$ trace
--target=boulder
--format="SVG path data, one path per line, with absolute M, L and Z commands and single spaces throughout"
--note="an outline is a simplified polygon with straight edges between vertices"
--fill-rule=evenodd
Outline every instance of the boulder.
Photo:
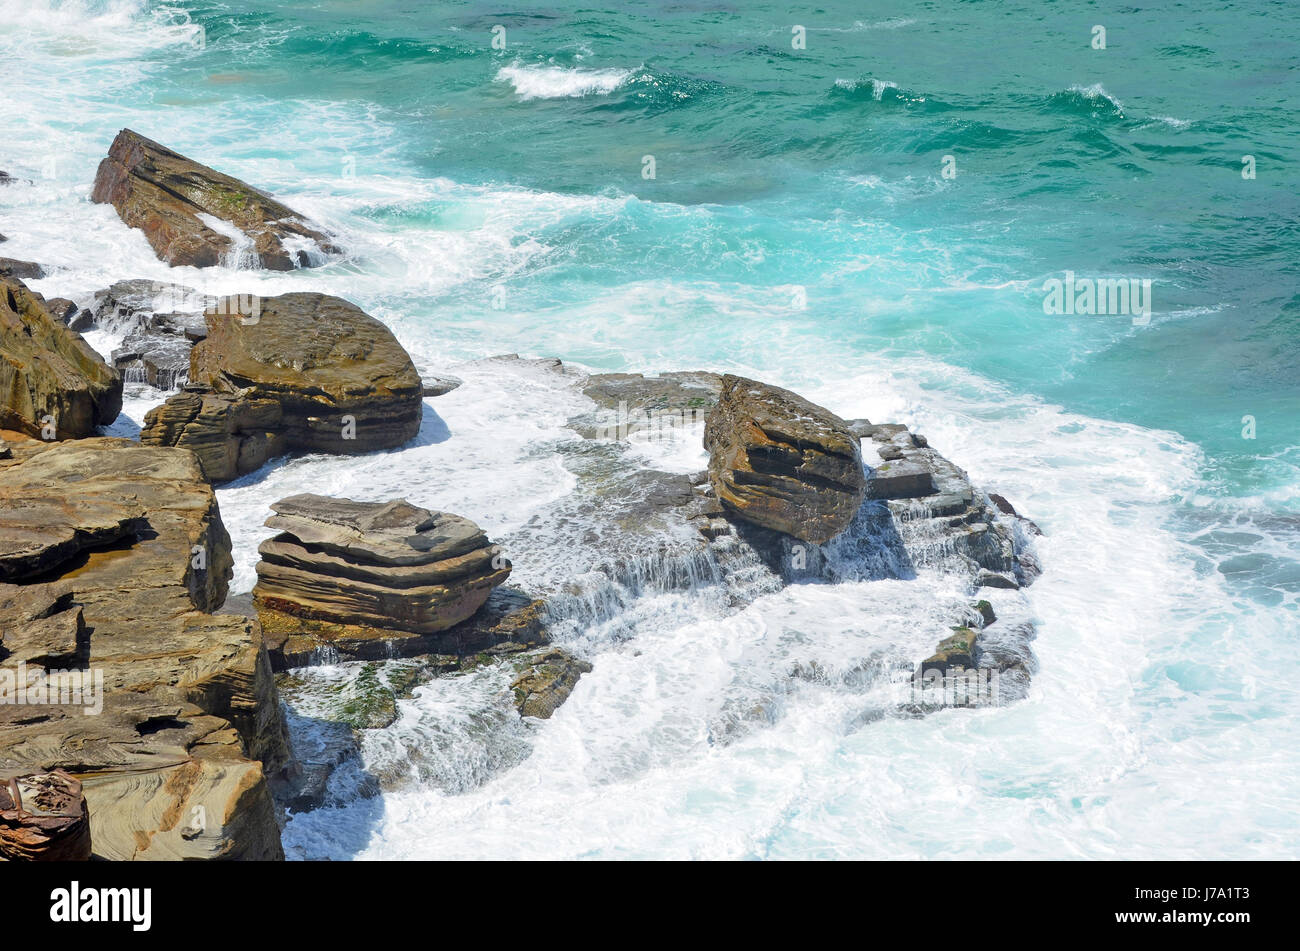
M 269 786 L 290 768 L 288 742 L 268 658 L 256 620 L 234 614 L 210 614 L 224 601 L 232 568 L 230 545 L 211 487 L 204 482 L 192 453 L 143 446 L 127 440 L 98 438 L 51 444 L 32 440 L 11 442 L 11 458 L 0 461 L 0 511 L 39 512 L 50 523 L 15 538 L 12 522 L 0 529 L 8 577 L 20 583 L 0 582 L 0 679 L 72 677 L 80 695 L 47 696 L 40 705 L 0 704 L 0 776 L 25 776 L 63 769 L 82 779 L 95 857 L 110 859 L 211 858 L 279 858 L 283 855 Z
M 62 770 L 0 779 L 0 859 L 48 861 L 88 861 L 92 855 L 87 808 L 81 782 Z
M 789 391 L 738 376 L 724 376 L 720 395 L 705 424 L 705 448 L 710 452 L 709 475 L 718 498 L 731 516 L 816 544 L 823 544 L 846 529 L 863 501 L 866 485 L 859 442 L 843 419 Z
M 158 257 L 170 264 L 200 267 L 248 265 L 283 271 L 322 264 L 326 255 L 339 252 L 321 230 L 274 198 L 237 179 L 208 168 L 126 128 L 118 134 L 98 169 L 91 197 L 94 202 L 112 204 L 126 225 L 142 230 Z
M 256 606 L 279 614 L 388 631 L 427 635 L 447 630 L 471 617 L 511 572 L 500 551 L 473 522 L 456 515 L 419 508 L 403 500 L 370 503 L 306 494 L 286 498 L 271 506 L 275 514 L 265 524 L 279 533 L 259 546 L 258 580 L 253 593 Z
M 9 278 L 23 280 L 36 280 L 46 277 L 46 272 L 42 266 L 34 262 L 24 261 L 0 256 L 0 279 Z
M 64 326 L 47 310 L 44 299 L 20 282 L 0 277 L 0 427 L 39 437 L 48 418 L 55 425 L 58 438 L 82 437 L 94 434 L 96 427 L 111 424 L 121 410 L 122 377 L 103 362 L 78 334 Z
M 946 671 L 956 668 L 974 668 L 977 654 L 977 641 L 980 633 L 968 627 L 958 627 L 953 634 L 940 642 L 934 655 L 922 662 L 921 667 L 922 673 L 932 670 Z
M 208 480 L 227 480 L 257 468 L 275 456 L 292 450 L 354 454 L 398 446 L 415 436 L 421 424 L 423 384 L 409 356 L 384 325 L 343 299 L 312 293 L 294 293 L 266 299 L 225 298 L 205 313 L 207 336 L 190 351 L 189 383 L 181 392 L 147 414 L 140 441 L 150 445 L 182 446 L 196 452 Z

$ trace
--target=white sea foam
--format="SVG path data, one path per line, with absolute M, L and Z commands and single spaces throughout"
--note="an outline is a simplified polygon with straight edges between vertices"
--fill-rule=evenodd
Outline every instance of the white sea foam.
M 133 4 L 0 3 L 0 48 L 22 67 L 7 72 L 0 125 L 10 131 L 5 169 L 35 183 L 0 189 L 4 254 L 43 262 L 52 272 L 36 289 L 79 300 L 123 277 L 180 282 L 213 294 L 318 290 L 351 298 L 391 326 L 423 370 L 436 372 L 496 347 L 583 359 L 629 370 L 727 368 L 791 387 L 844 416 L 906 422 L 1046 530 L 1037 547 L 1047 571 L 1017 605 L 1015 592 L 993 596 L 1000 619 L 1032 612 L 1041 667 L 1028 700 L 1005 709 L 945 712 L 922 720 L 873 719 L 873 690 L 849 679 L 791 677 L 798 664 L 844 674 L 877 650 L 922 656 L 961 594 L 944 577 L 924 573 L 916 581 L 799 585 L 762 596 L 738 613 L 706 595 L 644 594 L 620 623 L 595 624 L 570 643 L 596 665 L 551 721 L 518 724 L 508 706 L 508 670 L 489 668 L 469 679 L 439 680 L 401 703 L 398 723 L 366 737 L 362 764 L 380 773 L 409 762 L 415 782 L 393 782 L 384 797 L 292 817 L 284 838 L 293 857 L 720 857 L 905 856 L 1284 857 L 1298 852 L 1292 680 L 1271 665 L 1295 632 L 1232 571 L 1234 557 L 1291 557 L 1290 536 L 1251 510 L 1294 501 L 1285 489 L 1230 504 L 1199 496 L 1201 455 L 1176 435 L 1069 413 L 934 360 L 849 354 L 833 340 L 795 332 L 790 294 L 735 279 L 635 275 L 559 302 L 517 304 L 515 281 L 545 267 L 595 224 L 608 234 L 621 220 L 671 222 L 678 255 L 708 249 L 720 266 L 765 259 L 763 241 L 718 242 L 729 209 L 656 205 L 624 197 L 567 195 L 425 178 L 403 164 L 386 124 L 357 104 L 301 101 L 288 117 L 278 102 L 169 108 L 162 126 L 154 106 L 131 93 L 151 68 L 142 49 L 190 55 L 177 25 Z M 587 404 L 548 370 L 501 362 L 454 369 L 463 387 L 429 401 L 421 435 L 406 448 L 358 457 L 308 456 L 276 462 L 217 491 L 235 545 L 234 592 L 248 591 L 270 501 L 304 490 L 372 500 L 398 497 L 471 516 L 495 537 L 515 530 L 575 485 L 557 450 L 579 438 L 563 424 Z M 266 189 L 339 235 L 347 260 L 287 273 L 166 267 L 111 208 L 85 201 L 98 162 L 119 127 L 128 124 Z M 827 276 L 872 269 L 882 291 L 853 302 L 864 319 L 912 305 L 897 295 L 935 283 L 927 271 L 944 251 L 885 221 L 862 221 L 859 248 Z M 698 426 L 633 448 L 645 465 L 681 473 L 701 467 Z M 132 384 L 113 434 L 130 436 L 163 394 Z M 275 157 L 242 146 L 273 121 L 282 141 Z M 1188 542 L 1226 531 L 1212 563 Z M 495 286 L 507 287 L 504 311 L 482 308 Z M 1100 85 L 1075 91 L 1121 107 Z M 95 332 L 87 336 L 106 356 L 115 340 Z M 355 176 L 340 174 L 345 155 L 357 157 Z M 25 48 L 55 55 L 25 64 Z M 336 151 L 321 158 L 322 128 Z M 1203 520 L 1187 526 L 1181 504 Z
M 509 82 L 518 96 L 523 100 L 583 97 L 589 95 L 607 95 L 628 81 L 636 71 L 631 69 L 588 69 L 553 66 L 511 66 L 501 68 L 495 76 L 498 81 Z
M 1096 102 L 1105 100 L 1121 117 L 1123 113 L 1123 103 L 1105 90 L 1100 82 L 1086 86 L 1077 84 L 1070 87 L 1070 91 L 1079 95 L 1085 99 Z
M 878 649 L 916 657 L 944 627 L 944 606 L 962 598 L 942 576 L 923 574 L 916 581 L 797 586 L 763 597 L 738 614 L 713 618 L 693 596 L 660 595 L 639 605 L 645 617 L 632 641 L 582 639 L 594 667 L 553 719 L 530 729 L 528 759 L 450 790 L 399 785 L 384 796 L 382 817 L 364 802 L 293 817 L 285 834 L 292 854 L 318 857 L 824 857 L 1218 855 L 1240 850 L 1258 805 L 1254 795 L 1212 770 L 1198 770 L 1204 742 L 1222 743 L 1250 772 L 1264 801 L 1288 802 L 1286 780 L 1266 777 L 1269 759 L 1253 751 L 1281 739 L 1285 725 L 1276 716 L 1251 721 L 1243 683 L 1268 677 L 1262 654 L 1224 656 L 1200 640 L 1203 617 L 1231 609 L 1232 592 L 1212 578 L 1183 583 L 1195 571 L 1193 553 L 1162 525 L 1167 503 L 1195 482 L 1198 454 L 1175 436 L 1069 414 L 930 361 L 892 363 L 802 391 L 842 414 L 908 421 L 989 487 L 1005 493 L 1047 532 L 1038 544 L 1048 571 L 1028 593 L 1042 665 L 1029 700 L 1004 709 L 942 713 L 922 721 L 874 720 L 872 688 L 837 679 L 790 680 L 792 668 L 848 671 Z M 391 762 L 414 754 L 435 722 L 477 722 L 469 711 L 504 703 L 505 674 L 496 692 L 470 691 L 460 700 L 446 683 L 403 704 L 403 719 L 366 752 L 371 769 L 388 774 Z M 1177 740 L 1179 704 L 1216 706 L 1240 720 L 1228 733 Z M 1156 782 L 1179 782 L 1186 811 L 1152 820 L 1165 806 Z M 487 756 L 479 730 L 459 733 L 467 769 Z M 1295 688 L 1270 681 L 1275 703 L 1284 708 Z M 1014 605 L 997 604 L 1001 618 L 1014 618 Z M 1258 851 L 1276 855 L 1282 838 Z

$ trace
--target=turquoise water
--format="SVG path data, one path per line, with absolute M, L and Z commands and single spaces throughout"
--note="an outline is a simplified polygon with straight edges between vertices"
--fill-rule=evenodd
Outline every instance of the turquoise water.
M 339 232 L 350 258 L 314 274 L 215 277 L 229 286 L 319 287 L 355 300 L 386 321 L 428 366 L 510 350 L 608 369 L 736 368 L 807 392 L 837 410 L 919 424 L 944 449 L 1048 529 L 1040 622 L 1043 696 L 982 729 L 989 747 L 960 774 L 990 815 L 1037 830 L 1015 843 L 991 834 L 976 854 L 1152 854 L 1296 854 L 1293 686 L 1278 674 L 1294 651 L 1300 588 L 1300 246 L 1296 114 L 1300 10 L 1286 2 L 1118 10 L 1051 3 L 828 3 L 795 17 L 784 5 L 678 3 L 609 14 L 579 3 L 442 5 L 428 2 L 0 3 L 0 51 L 8 61 L 0 167 L 36 181 L 31 191 L 0 193 L 4 254 L 54 265 L 43 291 L 75 296 L 128 276 L 215 279 L 170 273 L 104 209 L 83 202 L 98 159 L 123 125 L 270 189 Z M 905 804 L 916 792 L 897 776 L 894 805 L 799 792 L 801 806 L 736 849 L 755 854 L 964 853 L 923 843 Z M 1045 314 L 1043 282 L 1065 274 L 1152 280 L 1152 319 Z M 1051 681 L 1053 662 L 1106 683 L 1084 710 L 1051 704 L 1078 687 Z M 904 757 L 926 727 L 891 724 L 870 742 Z M 1172 819 L 1155 805 L 1170 785 L 1185 790 Z M 889 816 L 867 832 L 845 817 L 876 809 Z M 1095 23 L 1107 27 L 1107 49 L 1089 47 Z M 806 49 L 791 48 L 794 24 L 806 27 Z M 1242 178 L 1243 155 L 1255 157 L 1256 178 Z M 803 776 L 834 772 L 832 755 Z M 1209 816 L 1219 831 L 1197 839 Z
M 633 324 L 604 313 L 594 341 L 570 357 L 610 368 L 642 357 L 708 363 L 730 355 L 757 367 L 784 366 L 795 348 L 829 348 L 839 362 L 865 350 L 926 354 L 1081 411 L 1181 433 L 1210 452 L 1208 474 L 1218 492 L 1253 493 L 1293 485 L 1300 434 L 1296 272 L 1295 44 L 1300 15 L 1290 3 L 1235 5 L 1230 11 L 1126 12 L 1109 22 L 1106 50 L 1091 49 L 1091 25 L 1108 17 L 1041 4 L 972 4 L 825 5 L 806 19 L 807 49 L 793 50 L 789 14 L 781 6 L 673 4 L 661 12 L 602 14 L 580 5 L 528 4 L 505 16 L 497 4 L 341 3 L 284 6 L 265 2 L 185 6 L 206 31 L 206 53 L 158 50 L 159 68 L 127 93 L 155 111 L 141 132 L 233 158 L 281 160 L 303 174 L 339 174 L 350 157 L 358 174 L 448 178 L 459 183 L 633 199 L 616 216 L 575 214 L 541 231 L 552 252 L 510 280 L 512 309 L 553 313 L 639 279 L 743 286 L 751 306 L 729 321 L 712 300 L 682 302 Z M 1150 277 L 1155 285 L 1153 326 L 1136 329 L 1123 319 L 1064 319 L 1042 313 L 1042 281 L 1069 269 L 1081 275 Z M 482 288 L 470 283 L 447 297 L 402 300 L 460 324 L 487 321 L 507 349 L 544 350 L 530 321 L 494 320 Z M 522 101 L 502 69 L 628 72 L 612 92 Z M 474 212 L 454 202 L 405 200 L 357 208 L 358 216 L 393 229 L 472 227 Z M 166 135 L 175 111 L 194 112 L 217 126 L 190 141 Z M 341 119 L 338 128 L 302 122 L 291 106 L 300 101 Z M 789 284 L 806 287 L 807 310 L 788 313 Z M 680 346 L 681 326 L 702 321 L 709 329 Z M 1257 179 L 1241 178 L 1243 154 L 1256 156 Z M 1256 416 L 1256 440 L 1241 439 L 1243 415 Z M 957 178 L 941 178 L 943 155 L 956 158 Z M 505 27 L 506 50 L 491 49 L 491 29 Z M 656 156 L 656 179 L 641 177 L 645 154 Z

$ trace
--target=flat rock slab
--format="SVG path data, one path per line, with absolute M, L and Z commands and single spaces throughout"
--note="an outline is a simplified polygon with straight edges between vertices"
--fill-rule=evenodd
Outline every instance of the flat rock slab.
M 147 526 L 146 514 L 142 505 L 126 503 L 119 499 L 52 498 L 45 490 L 31 497 L 19 497 L 0 491 L 5 506 L 0 510 L 0 581 L 13 582 L 51 570 L 82 551 L 104 546 L 135 534 Z

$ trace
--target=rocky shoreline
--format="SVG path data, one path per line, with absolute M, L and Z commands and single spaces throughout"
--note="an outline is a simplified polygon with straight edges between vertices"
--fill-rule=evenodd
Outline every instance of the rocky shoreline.
M 925 570 L 957 578 L 966 601 L 953 610 L 951 633 L 914 656 L 892 656 L 844 675 L 882 683 L 899 674 L 929 689 L 885 701 L 878 716 L 922 716 L 954 704 L 947 691 L 994 682 L 998 704 L 1023 697 L 1035 666 L 1028 614 L 999 606 L 1041 572 L 1032 548 L 1037 528 L 904 426 L 843 419 L 786 388 L 710 370 L 659 374 L 590 374 L 555 359 L 488 358 L 469 370 L 536 376 L 581 408 L 566 424 L 575 437 L 554 451 L 573 489 L 539 506 L 528 522 L 492 540 L 465 513 L 437 511 L 394 497 L 377 503 L 300 492 L 271 505 L 254 589 L 228 598 L 233 553 L 212 486 L 255 472 L 273 459 L 299 454 L 357 455 L 402 448 L 417 436 L 429 401 L 461 385 L 460 379 L 425 379 L 389 329 L 348 301 L 322 294 L 216 297 L 124 279 L 87 300 L 45 299 L 25 284 L 44 275 L 39 264 L 0 260 L 0 671 L 64 678 L 78 690 L 18 703 L 19 678 L 0 682 L 0 858 L 66 858 L 81 851 L 105 859 L 281 858 L 284 815 L 324 803 L 333 774 L 357 760 L 360 738 L 395 721 L 401 699 L 434 680 L 454 685 L 492 671 L 501 701 L 528 722 L 550 718 L 595 667 L 583 649 L 583 631 L 617 621 L 645 593 L 709 591 L 723 613 L 793 585 L 912 579 Z M 99 169 L 92 200 L 112 204 L 126 226 L 141 229 L 161 260 L 176 264 L 315 268 L 342 252 L 327 234 L 266 194 L 123 129 Z M 709 464 L 696 473 L 657 471 L 635 451 L 635 438 L 665 423 L 699 436 Z M 97 435 L 120 413 L 124 379 L 173 392 L 147 413 L 138 441 Z M 22 803 L 18 786 L 57 788 L 75 807 L 57 823 Z M 303 668 L 347 664 L 356 676 L 324 691 Z M 80 336 L 94 328 L 122 340 L 107 363 Z M 324 712 L 315 731 L 294 728 L 311 704 Z M 827 672 L 799 665 L 790 679 L 823 679 Z M 378 794 L 384 778 L 363 780 L 361 795 Z

